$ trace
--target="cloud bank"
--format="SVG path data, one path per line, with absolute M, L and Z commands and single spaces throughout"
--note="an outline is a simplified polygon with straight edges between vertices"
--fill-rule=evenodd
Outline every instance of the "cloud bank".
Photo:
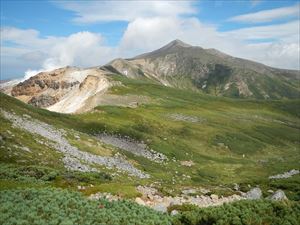
M 17 45 L 17 47 L 5 47 L 1 51 L 1 61 L 5 66 L 23 64 L 27 65 L 23 71 L 26 71 L 24 78 L 26 79 L 42 71 L 49 71 L 61 67 L 70 65 L 82 67 L 95 66 L 100 65 L 111 58 L 116 56 L 116 52 L 113 48 L 107 47 L 103 45 L 103 37 L 99 34 L 86 31 L 75 33 L 65 37 L 40 37 L 39 31 L 33 30 L 24 30 L 11 27 L 5 27 L 1 29 L 1 43 L 8 42 Z
M 193 6 L 194 1 L 159 1 L 155 0 L 151 1 L 140 1 L 94 1 L 90 2 L 78 1 L 59 1 L 55 3 L 59 6 L 64 9 L 69 10 L 74 12 L 76 16 L 73 20 L 73 22 L 86 24 L 89 23 L 105 22 L 116 21 L 132 21 L 136 19 L 141 17 L 145 18 L 158 17 L 156 16 L 167 17 L 196 14 L 196 10 Z
M 298 2 L 296 5 L 287 7 L 278 8 L 269 10 L 265 10 L 253 13 L 245 14 L 236 16 L 229 19 L 229 21 L 243 22 L 248 23 L 258 23 L 269 22 L 278 19 L 280 19 L 288 17 L 298 17 L 299 20 L 299 9 L 300 5 Z

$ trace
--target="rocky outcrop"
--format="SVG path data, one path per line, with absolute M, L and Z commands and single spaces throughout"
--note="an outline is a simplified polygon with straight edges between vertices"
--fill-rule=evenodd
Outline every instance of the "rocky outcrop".
M 77 81 L 70 81 L 72 82 L 55 80 L 52 77 L 48 75 L 48 76 L 44 73 L 42 73 L 30 78 L 29 79 L 19 83 L 15 86 L 12 88 L 11 93 L 12 96 L 16 97 L 21 95 L 34 96 L 37 94 L 47 90 L 48 89 L 58 90 L 59 89 L 68 89 L 74 86 L 79 84 L 79 82 Z

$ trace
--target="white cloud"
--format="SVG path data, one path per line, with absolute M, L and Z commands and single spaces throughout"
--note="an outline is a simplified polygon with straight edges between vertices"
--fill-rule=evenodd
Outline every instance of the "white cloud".
M 296 69 L 300 70 L 300 48 L 299 43 L 289 43 L 279 42 L 277 43 L 263 43 L 251 44 L 247 45 L 248 53 L 242 53 L 241 56 L 245 55 L 249 59 L 251 59 L 278 68 L 285 68 Z
M 287 39 L 295 41 L 299 40 L 300 26 L 299 22 L 298 20 L 294 20 L 286 23 L 262 26 L 257 26 L 239 29 L 227 32 L 227 34 L 232 36 L 236 36 L 240 39 L 268 39 L 270 38 L 283 40 L 287 40 Z
M 258 11 L 258 12 L 240 15 L 230 18 L 229 21 L 241 22 L 252 23 L 256 23 L 269 22 L 278 19 L 290 17 L 298 17 L 299 20 L 300 9 L 300 5 L 298 2 L 297 4 L 292 6 L 279 8 L 268 10 Z
M 134 1 L 94 1 L 87 3 L 83 1 L 59 1 L 55 3 L 64 9 L 69 10 L 75 12 L 76 16 L 73 21 L 77 23 L 91 23 L 113 21 L 132 21 L 139 17 L 145 17 L 147 18 L 161 16 L 166 17 L 170 17 L 187 14 L 194 14 L 196 11 L 192 5 L 193 1 Z
M 50 49 L 50 56 L 45 63 L 47 64 L 51 64 L 55 66 L 63 66 L 70 65 L 85 66 L 98 65 L 104 62 L 105 58 L 110 54 L 111 49 L 103 45 L 102 40 L 103 39 L 101 35 L 85 31 L 86 32 L 79 32 L 66 37 L 63 41 L 58 43 Z
M 4 27 L 0 29 L 1 45 L 3 45 L 3 42 L 7 41 L 12 42 L 17 45 L 20 46 L 24 47 L 28 47 L 31 49 L 35 49 L 48 48 L 54 44 L 60 41 L 63 38 L 59 37 L 48 36 L 41 39 L 39 31 L 32 29 L 19 29 L 15 27 Z
M 238 57 L 254 60 L 271 66 L 284 68 L 299 69 L 299 28 L 296 21 L 289 22 L 284 24 L 253 27 L 226 32 L 219 32 L 215 26 L 201 23 L 197 18 L 169 18 L 157 17 L 155 18 L 139 18 L 129 23 L 121 41 L 120 50 L 123 53 L 131 54 L 131 56 L 149 51 L 154 50 L 174 39 L 179 39 L 193 45 L 197 45 L 206 48 L 215 48 L 228 54 Z M 250 44 L 248 40 L 258 40 L 260 39 L 276 39 L 276 41 L 265 43 Z
M 101 65 L 111 59 L 111 57 L 116 57 L 115 49 L 104 46 L 102 35 L 85 31 L 72 34 L 66 37 L 40 37 L 38 31 L 30 29 L 31 30 L 24 30 L 11 27 L 7 27 L 2 29 L 1 30 L 1 70 L 5 69 L 11 72 L 13 66 L 22 68 L 23 74 L 26 69 L 25 76 L 28 77 L 35 74 L 40 71 L 48 71 L 60 67 L 70 65 L 84 67 Z M 15 47 L 5 47 L 5 42 L 9 42 Z
M 227 50 L 233 47 L 234 42 L 218 32 L 216 26 L 201 23 L 197 18 L 171 18 L 157 17 L 155 18 L 139 18 L 131 22 L 128 26 L 122 38 L 120 48 L 122 52 L 127 52 L 133 55 L 158 48 L 175 39 L 179 39 L 193 45 L 198 45 L 207 48 L 217 48 L 221 50 Z M 131 52 L 133 48 L 136 52 Z

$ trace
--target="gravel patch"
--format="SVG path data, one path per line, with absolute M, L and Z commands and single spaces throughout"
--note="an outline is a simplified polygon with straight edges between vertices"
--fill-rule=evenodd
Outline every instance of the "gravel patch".
M 63 161 L 66 168 L 70 170 L 76 170 L 84 172 L 93 171 L 98 171 L 90 165 L 96 164 L 105 166 L 108 168 L 115 168 L 119 171 L 124 171 L 129 173 L 129 175 L 135 176 L 141 178 L 149 178 L 150 176 L 144 173 L 136 168 L 123 158 L 119 155 L 112 157 L 105 157 L 96 155 L 86 152 L 80 151 L 78 148 L 71 145 L 70 144 L 65 137 L 66 131 L 62 129 L 58 129 L 50 125 L 40 121 L 32 119 L 27 115 L 22 116 L 24 117 L 19 116 L 14 113 L 10 113 L 3 110 L 1 112 L 5 118 L 12 122 L 14 127 L 25 130 L 33 134 L 37 134 L 49 140 L 54 143 L 50 143 L 53 148 L 60 152 L 64 155 Z
M 177 113 L 172 113 L 174 114 L 169 114 L 168 117 L 175 121 L 180 121 L 187 122 L 196 123 L 205 121 L 205 120 L 195 116 L 191 116 Z
M 151 149 L 145 144 L 141 142 L 138 142 L 128 137 L 122 137 L 120 136 L 103 133 L 103 134 L 96 135 L 101 141 L 105 143 L 126 151 L 133 153 L 135 155 L 144 157 L 152 161 L 160 163 L 167 159 L 167 157 L 161 153 L 159 153 Z

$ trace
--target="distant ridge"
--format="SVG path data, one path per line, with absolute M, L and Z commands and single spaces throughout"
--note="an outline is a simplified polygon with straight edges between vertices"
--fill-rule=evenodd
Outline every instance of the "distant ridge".
M 156 50 L 128 59 L 118 59 L 114 60 L 108 64 L 115 71 L 128 77 L 137 79 L 143 76 L 159 82 L 164 85 L 180 88 L 184 88 L 201 91 L 205 93 L 221 96 L 246 98 L 267 99 L 300 98 L 300 89 L 299 85 L 300 77 L 299 71 L 273 68 L 256 62 L 231 56 L 215 49 L 207 49 L 197 46 L 192 46 L 177 39 Z

